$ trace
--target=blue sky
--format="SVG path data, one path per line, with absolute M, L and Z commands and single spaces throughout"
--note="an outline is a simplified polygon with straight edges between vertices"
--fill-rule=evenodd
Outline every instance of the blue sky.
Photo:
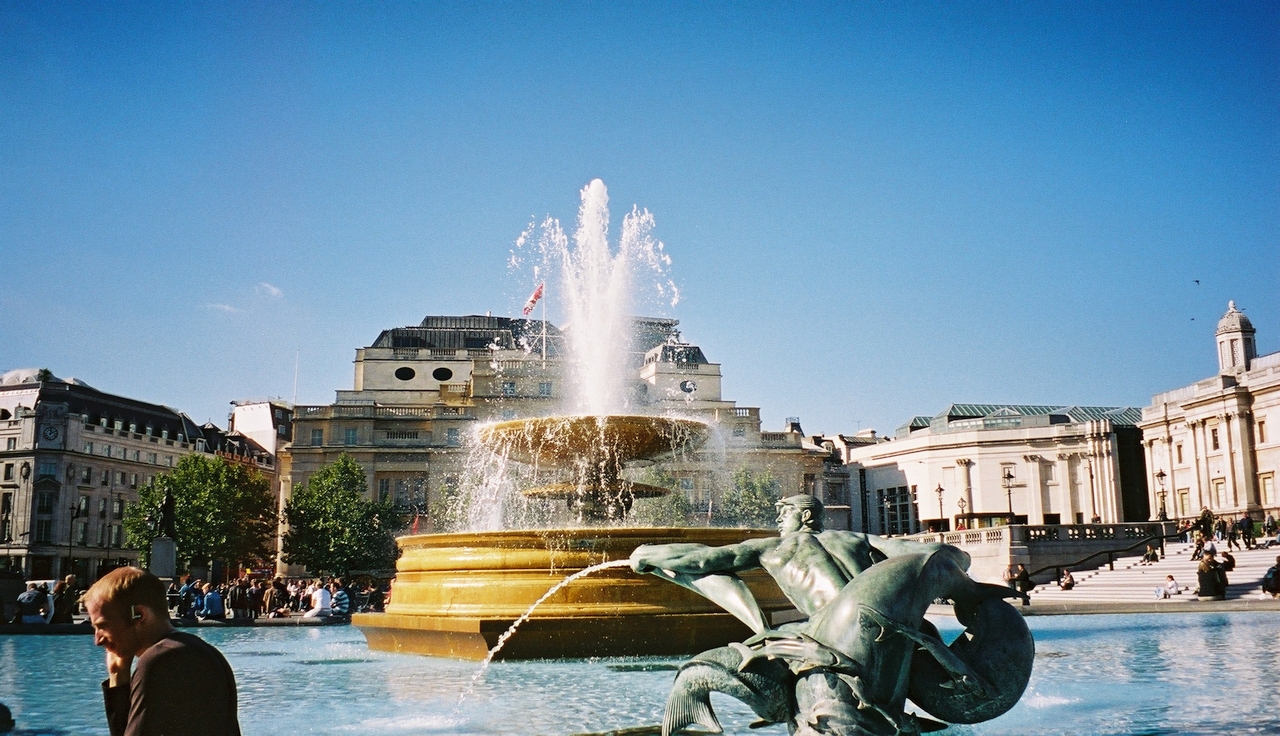
M 224 424 L 230 399 L 293 395 L 295 350 L 299 352 L 298 402 L 324 403 L 350 384 L 353 353 L 385 328 L 416 323 L 426 314 L 516 313 L 528 290 L 505 270 L 508 249 L 532 217 L 574 218 L 579 188 L 597 176 L 609 185 L 616 226 L 633 203 L 653 211 L 685 298 L 669 313 L 724 371 L 725 397 L 761 407 L 767 427 L 798 414 L 808 432 L 884 431 L 955 401 L 1132 405 L 1215 372 L 1212 327 L 1232 298 L 1257 325 L 1260 352 L 1280 351 L 1280 9 L 1275 3 L 695 3 L 456 4 L 318 3 L 6 3 L 0 5 L 0 194 L 0 368 L 39 366 Z

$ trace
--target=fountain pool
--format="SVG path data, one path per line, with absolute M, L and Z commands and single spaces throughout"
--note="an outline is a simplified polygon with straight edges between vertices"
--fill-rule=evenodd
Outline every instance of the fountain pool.
M 616 658 L 495 662 L 460 708 L 457 701 L 476 671 L 476 662 L 371 652 L 357 629 L 349 627 L 261 627 L 193 630 L 221 648 L 237 673 L 241 723 L 245 736 L 319 733 L 563 735 L 658 724 L 679 658 Z M 1029 617 L 1038 656 L 1026 696 L 1007 715 L 976 726 L 951 728 L 943 734 L 1161 734 L 1274 733 L 1280 730 L 1280 690 L 1275 684 L 1280 667 L 1280 622 L 1272 613 L 1252 613 Z M 0 700 L 13 709 L 20 728 L 42 733 L 107 734 L 101 711 L 99 687 L 104 657 L 87 636 L 0 636 Z M 728 734 L 786 734 L 783 726 L 749 731 L 752 714 L 736 700 L 716 696 L 715 705 Z M 933 619 L 948 639 L 960 630 L 953 618 Z

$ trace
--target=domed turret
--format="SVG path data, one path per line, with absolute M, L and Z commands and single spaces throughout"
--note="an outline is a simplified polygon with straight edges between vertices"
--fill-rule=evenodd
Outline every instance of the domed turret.
M 1220 370 L 1220 374 L 1235 374 L 1248 370 L 1249 366 L 1256 354 L 1254 335 L 1256 331 L 1247 316 L 1236 308 L 1234 301 L 1229 301 L 1228 310 L 1219 321 L 1216 332 Z

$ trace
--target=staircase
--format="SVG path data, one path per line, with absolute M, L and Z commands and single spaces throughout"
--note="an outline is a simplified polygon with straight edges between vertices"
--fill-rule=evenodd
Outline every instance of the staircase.
M 1113 571 L 1104 564 L 1095 570 L 1073 571 L 1076 584 L 1071 591 L 1062 591 L 1055 581 L 1039 585 L 1029 593 L 1032 603 L 1080 603 L 1147 602 L 1156 600 L 1155 589 L 1165 584 L 1167 575 L 1173 575 L 1183 592 L 1169 599 L 1170 603 L 1195 601 L 1198 560 L 1192 560 L 1193 544 L 1166 543 L 1166 557 L 1157 563 L 1142 566 L 1140 556 L 1115 559 Z M 1227 573 L 1228 582 L 1227 599 L 1256 598 L 1261 596 L 1261 581 L 1267 569 L 1276 563 L 1280 548 L 1231 551 L 1236 560 L 1235 570 Z M 1215 542 L 1219 552 L 1218 561 L 1226 547 L 1226 542 Z

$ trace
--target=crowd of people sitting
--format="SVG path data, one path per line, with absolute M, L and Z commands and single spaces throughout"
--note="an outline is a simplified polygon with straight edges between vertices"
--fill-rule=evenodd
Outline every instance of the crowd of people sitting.
M 73 617 L 78 610 L 78 601 L 80 592 L 76 587 L 76 579 L 74 575 L 67 575 L 64 579 L 57 581 L 51 591 L 47 582 L 29 582 L 26 590 L 17 596 L 17 610 L 10 622 L 24 624 L 48 624 L 73 623 Z
M 279 577 L 269 581 L 243 578 L 223 584 L 215 584 L 188 577 L 180 587 L 175 583 L 170 585 L 169 594 L 171 607 L 178 619 L 250 621 L 260 618 L 287 618 L 300 615 L 305 618 L 347 619 L 352 612 L 383 611 L 386 595 L 379 586 L 372 584 L 351 588 L 341 578 L 286 581 Z

